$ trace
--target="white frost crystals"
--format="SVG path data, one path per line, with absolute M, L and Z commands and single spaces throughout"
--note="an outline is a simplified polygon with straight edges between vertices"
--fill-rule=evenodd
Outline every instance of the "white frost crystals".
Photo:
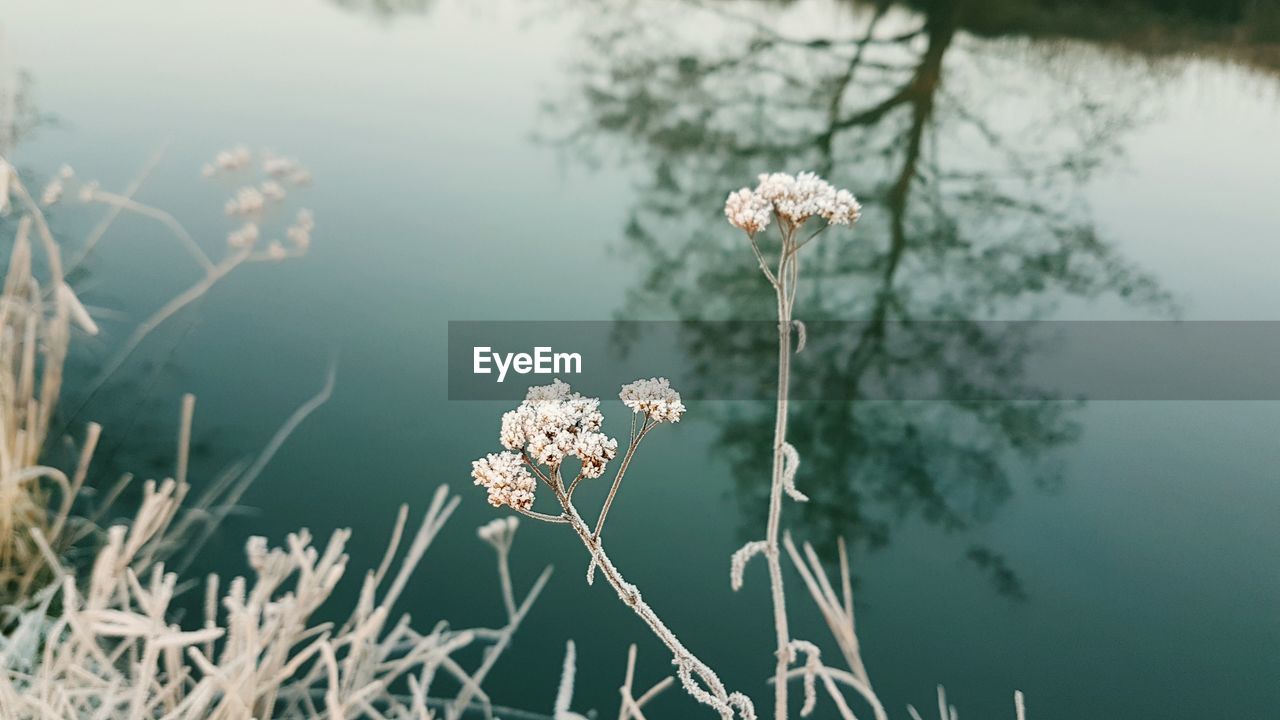
M 760 174 L 756 189 L 743 188 L 730 194 L 725 203 L 725 215 L 730 223 L 753 236 L 768 226 L 771 215 L 775 215 L 786 224 L 797 227 L 816 215 L 832 225 L 847 225 L 858 221 L 861 207 L 849 190 L 838 189 L 814 173 L 802 172 L 794 176 L 784 173 Z
M 678 422 L 685 410 L 680 394 L 672 388 L 666 378 L 652 378 L 638 380 L 623 386 L 619 396 L 623 403 L 635 413 L 643 413 L 656 422 Z
M 521 456 L 511 452 L 503 452 L 490 454 L 472 463 L 472 475 L 476 485 L 485 487 L 488 491 L 488 502 L 495 507 L 508 506 L 518 510 L 527 510 L 532 507 L 536 482 L 526 467 Z
M 585 397 L 572 391 L 568 384 L 556 379 L 551 385 L 530 387 L 524 401 L 514 410 L 502 415 L 500 441 L 506 449 L 522 453 L 533 462 L 557 469 L 567 456 L 580 459 L 583 477 L 594 478 L 602 476 L 607 462 L 616 456 L 617 442 L 599 432 L 603 418 L 599 410 L 599 399 Z

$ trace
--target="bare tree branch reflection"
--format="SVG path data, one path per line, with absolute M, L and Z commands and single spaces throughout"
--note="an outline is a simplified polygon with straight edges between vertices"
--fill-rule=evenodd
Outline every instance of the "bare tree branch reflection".
M 717 214 L 725 195 L 762 171 L 811 169 L 859 192 L 865 208 L 856 241 L 819 243 L 805 270 L 813 290 L 796 305 L 804 320 L 870 320 L 837 351 L 810 358 L 796 382 L 844 388 L 837 402 L 814 403 L 796 414 L 793 438 L 803 457 L 798 482 L 813 500 L 795 509 L 818 543 L 830 549 L 840 535 L 873 548 L 888 543 L 896 524 L 914 516 L 948 531 L 971 530 L 1012 495 L 1017 477 L 1050 487 L 1061 479 L 1050 453 L 1078 437 L 1070 404 L 1050 401 L 1022 383 L 1019 370 L 1030 341 L 1011 327 L 997 337 L 977 320 L 1043 318 L 1064 300 L 1118 296 L 1143 313 L 1172 313 L 1174 305 L 1155 279 L 1130 262 L 1094 227 L 1080 187 L 1106 160 L 1119 154 L 1136 109 L 1132 98 L 1098 97 L 1089 78 L 1030 59 L 1018 46 L 981 40 L 960 31 L 965 2 L 920 2 L 910 11 L 889 3 L 852 6 L 853 30 L 800 34 L 785 9 L 698 2 L 638 5 L 604 0 L 588 27 L 589 51 L 578 66 L 581 94 L 552 107 L 549 116 L 577 120 L 553 139 L 577 158 L 594 163 L 616 153 L 642 161 L 647 173 L 624 234 L 643 271 L 626 304 L 632 317 L 666 313 L 698 319 L 765 319 L 772 309 L 750 254 L 735 246 Z M 724 413 L 719 442 L 735 470 L 740 499 L 752 515 L 762 512 L 767 486 L 751 469 L 761 467 L 772 420 L 767 412 L 738 407 Z M 719 324 L 694 323 L 685 343 L 711 385 L 719 374 L 768 376 L 772 349 Z M 966 324 L 964 357 L 982 356 L 1001 371 L 1001 387 L 973 386 L 942 343 L 922 337 L 905 356 L 885 339 L 885 328 L 921 319 Z M 903 374 L 928 375 L 945 388 L 949 402 L 869 402 L 864 387 L 886 388 Z M 970 542 L 964 554 L 1007 595 L 1021 597 L 1022 585 L 999 551 Z

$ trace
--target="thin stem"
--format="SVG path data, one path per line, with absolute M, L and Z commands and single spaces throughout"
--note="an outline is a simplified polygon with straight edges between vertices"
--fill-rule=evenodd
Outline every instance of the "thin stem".
M 748 234 L 751 247 L 762 271 L 768 279 L 771 284 L 777 289 L 778 283 L 777 279 L 769 268 L 766 260 L 760 248 L 755 239 L 755 233 Z
M 518 508 L 514 508 L 518 512 L 532 519 L 550 523 L 565 524 L 570 521 L 563 515 L 551 515 L 535 511 Z
M 215 265 L 203 251 L 195 240 L 175 217 L 167 212 L 136 201 L 129 197 L 94 189 L 90 195 L 90 199 L 114 207 L 153 219 L 168 227 L 179 239 L 188 251 L 207 273 L 212 272 Z
M 690 652 L 644 601 L 638 589 L 625 580 L 604 550 L 601 541 L 593 533 L 576 509 L 563 494 L 558 494 L 566 518 L 577 534 L 595 563 L 623 602 L 635 612 L 672 653 L 678 668 L 690 674 L 684 688 L 695 699 L 714 708 L 726 719 L 732 718 L 735 707 L 749 706 L 749 700 L 738 694 L 730 694 L 711 668 Z M 691 679 L 696 676 L 705 687 L 698 687 Z
M 584 478 L 584 474 L 580 471 L 575 477 L 568 488 L 567 495 L 571 499 L 576 488 L 580 482 Z
M 657 423 L 650 424 L 647 412 L 638 434 L 633 433 L 633 438 L 630 443 L 604 503 L 592 537 L 598 539 L 602 531 L 604 523 L 631 460 L 642 439 Z
M 795 238 L 797 228 L 792 228 L 784 234 L 783 246 L 777 275 L 782 283 L 776 286 L 779 340 L 779 362 L 772 473 L 764 553 L 769 570 L 776 640 L 775 693 L 775 720 L 786 720 L 788 712 L 788 696 L 786 676 L 792 657 L 779 548 L 779 540 L 784 479 L 783 466 L 786 440 L 791 346 L 792 316 L 798 261 Z

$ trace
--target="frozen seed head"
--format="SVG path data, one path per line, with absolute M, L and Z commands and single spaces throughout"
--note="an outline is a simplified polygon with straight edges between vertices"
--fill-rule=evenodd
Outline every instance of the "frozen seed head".
M 739 228 L 752 235 L 764 230 L 769 224 L 772 213 L 772 205 L 766 199 L 749 189 L 743 188 L 728 195 L 725 206 L 725 214 L 731 225 Z
M 472 475 L 476 485 L 484 487 L 488 490 L 488 502 L 495 507 L 508 506 L 518 510 L 527 510 L 532 508 L 536 486 L 536 482 L 520 456 L 513 452 L 491 453 L 472 463 L 473 467 Z
M 92 202 L 99 188 L 99 183 L 96 181 L 90 181 L 81 185 L 79 192 L 79 199 L 84 203 Z
M 572 391 L 568 384 L 555 380 L 551 385 L 531 387 L 522 403 L 515 409 L 503 415 L 500 436 L 501 444 L 510 451 L 527 453 L 534 462 L 551 467 L 559 467 L 567 456 L 580 459 L 583 476 L 594 478 L 603 474 L 607 462 L 616 456 L 617 443 L 600 432 L 603 417 L 599 410 L 599 399 L 585 397 Z
M 46 206 L 52 205 L 60 201 L 63 195 L 64 188 L 63 183 L 61 178 L 55 178 L 44 187 L 41 198 L 40 203 Z
M 824 208 L 823 216 L 831 225 L 850 225 L 856 222 L 860 216 L 861 206 L 850 191 L 843 189 L 839 189 L 828 207 Z
M 577 437 L 572 453 L 580 460 L 582 475 L 587 478 L 597 478 L 604 474 L 608 462 L 616 456 L 617 446 L 616 440 L 608 437 L 601 433 L 580 433 Z
M 269 155 L 263 159 L 262 170 L 269 175 L 276 177 L 284 177 L 295 171 L 298 167 L 297 161 L 291 158 L 283 157 L 273 155 Z
M 499 549 L 509 548 L 512 539 L 518 527 L 519 521 L 517 516 L 511 515 L 488 522 L 477 529 L 477 537 Z
M 258 227 L 255 223 L 249 222 L 229 234 L 227 238 L 228 245 L 233 248 L 244 248 L 252 246 L 258 239 L 260 235 L 260 231 Z
M 247 167 L 251 160 L 252 155 L 247 146 L 240 144 L 230 149 L 221 151 L 217 153 L 212 164 L 216 170 L 231 171 L 239 170 Z
M 228 200 L 224 207 L 226 215 L 248 215 L 260 212 L 263 208 L 265 203 L 265 197 L 256 187 L 246 186 L 239 189 L 234 197 Z
M 812 172 L 802 172 L 795 175 L 780 173 L 761 174 L 755 191 L 744 189 L 730 195 L 725 211 L 730 223 L 750 233 L 758 232 L 753 227 L 763 227 L 758 218 L 774 214 L 791 225 L 797 226 L 814 217 L 821 217 L 831 224 L 851 224 L 859 218 L 860 206 L 850 191 L 835 188 L 828 182 Z
M 623 403 L 635 413 L 644 413 L 657 422 L 678 422 L 686 409 L 682 402 L 680 394 L 672 388 L 666 378 L 651 378 L 638 380 L 623 386 L 619 395 Z
M 283 200 L 286 195 L 285 189 L 278 183 L 274 181 L 267 181 L 260 186 L 259 190 L 264 197 L 268 200 L 276 202 Z

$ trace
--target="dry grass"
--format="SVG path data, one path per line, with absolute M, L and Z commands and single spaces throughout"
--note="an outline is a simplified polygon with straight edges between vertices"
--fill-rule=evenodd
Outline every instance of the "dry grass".
M 500 628 L 455 629 L 442 621 L 423 634 L 393 610 L 411 574 L 459 502 L 441 487 L 406 546 L 407 506 L 400 510 L 383 562 L 365 574 L 357 605 L 341 625 L 312 618 L 346 573 L 348 530 L 337 531 L 320 548 L 306 530 L 288 536 L 282 547 L 271 547 L 265 538 L 251 538 L 245 546 L 252 578 L 204 579 L 205 617 L 200 628 L 175 625 L 174 598 L 196 587 L 171 569 L 184 567 L 294 429 L 330 396 L 334 379 L 332 369 L 322 390 L 290 416 L 252 464 L 234 468 L 213 482 L 193 501 L 187 477 L 195 398 L 182 399 L 174 477 L 144 483 L 142 500 L 131 522 L 102 530 L 96 522 L 132 478 L 124 476 L 91 514 L 78 503 L 102 428 L 89 423 L 80 446 L 78 465 L 69 472 L 41 464 L 75 326 L 92 334 L 97 328 L 64 279 L 61 250 L 34 199 L 13 167 L 0 157 L 0 180 L 20 211 L 0 306 L 0 629 L 0 716 L 6 719 L 159 718 L 457 718 L 472 709 L 492 718 L 494 708 L 481 685 L 549 579 L 548 567 L 520 600 L 515 597 L 508 565 L 516 523 L 482 536 L 495 547 L 506 619 Z M 280 253 L 233 246 L 223 262 L 202 261 L 204 276 L 132 334 L 107 370 L 117 368 L 148 332 L 245 261 L 281 259 Z M 165 220 L 179 237 L 191 238 L 174 219 L 131 200 L 137 181 L 121 196 L 90 188 L 85 201 L 107 201 L 108 213 L 85 244 L 91 248 L 121 211 Z M 469 671 L 455 655 L 476 644 L 486 647 L 478 668 Z M 92 564 L 81 568 L 66 561 L 71 547 L 92 550 Z M 442 676 L 461 689 L 452 697 L 430 694 Z M 35 245 L 41 249 L 47 277 L 36 278 Z M 505 708 L 507 717 L 542 717 Z M 199 259 L 204 255 L 193 239 L 187 246 Z

